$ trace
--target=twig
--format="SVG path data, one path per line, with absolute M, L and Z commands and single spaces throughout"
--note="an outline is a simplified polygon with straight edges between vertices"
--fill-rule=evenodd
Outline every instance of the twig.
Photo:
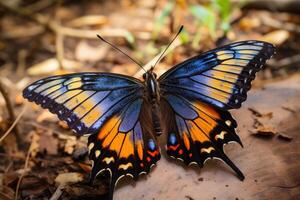
M 64 186 L 60 184 L 57 188 L 56 190 L 51 197 L 50 200 L 58 200 L 60 197 L 62 195 Z
M 12 130 L 18 123 L 21 118 L 24 114 L 27 108 L 27 104 L 28 105 L 27 103 L 23 108 L 23 109 L 19 114 L 13 123 L 10 127 L 4 134 L 0 139 L 0 145 L 1 143 L 8 135 Z
M 60 32 L 56 32 L 56 40 L 55 44 L 56 50 L 56 54 L 57 60 L 59 64 L 59 67 L 62 71 L 63 69 L 64 52 L 64 37 Z M 57 14 L 56 16 L 57 9 L 58 10 L 62 3 L 62 1 L 60 0 L 58 0 L 57 5 L 55 9 L 54 18 L 58 25 L 59 24 L 60 26 L 61 22 L 59 18 Z
M 0 92 L 2 95 L 5 101 L 8 113 L 9 114 L 9 118 L 10 122 L 12 122 L 16 121 L 16 120 L 12 104 L 11 103 L 9 96 L 8 91 L 6 90 L 1 78 L 0 79 Z M 16 126 L 14 130 L 15 130 L 17 136 L 21 135 L 20 134 L 20 132 L 17 126 Z M 0 144 L 2 140 L 1 141 L 2 137 L 0 140 Z
M 0 5 L 1 5 L 12 12 L 16 13 L 19 15 L 24 16 L 39 24 L 56 33 L 59 33 L 66 36 L 83 38 L 90 39 L 95 39 L 97 34 L 100 34 L 101 36 L 116 37 L 123 37 L 126 39 L 130 33 L 125 29 L 107 29 L 85 30 L 81 30 L 62 26 L 54 20 L 52 20 L 45 16 L 37 13 L 33 13 L 32 11 L 25 8 L 19 8 L 21 7 L 16 8 L 9 5 L 3 1 L 0 0 Z
M 18 194 L 21 182 L 22 182 L 22 180 L 26 173 L 28 166 L 31 153 L 31 149 L 32 149 L 30 145 L 28 152 L 27 153 L 27 154 L 25 163 L 23 172 L 22 173 L 19 179 L 17 184 L 15 196 L 15 200 L 18 200 Z

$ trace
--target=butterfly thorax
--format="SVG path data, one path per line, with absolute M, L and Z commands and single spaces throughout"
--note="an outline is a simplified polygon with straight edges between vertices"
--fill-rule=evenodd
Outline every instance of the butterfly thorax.
M 152 104 L 156 102 L 156 103 L 159 102 L 160 97 L 159 92 L 159 86 L 156 78 L 157 76 L 151 69 L 144 74 L 143 73 L 143 77 L 145 81 L 145 87 L 146 85 L 145 91 L 146 95 L 148 98 L 148 99 Z

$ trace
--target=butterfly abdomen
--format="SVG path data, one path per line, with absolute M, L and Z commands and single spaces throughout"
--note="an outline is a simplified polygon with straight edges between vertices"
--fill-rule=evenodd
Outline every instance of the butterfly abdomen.
M 152 121 L 156 135 L 158 136 L 162 134 L 162 130 L 160 121 L 160 117 L 159 112 L 160 114 L 160 109 L 156 101 L 155 101 L 151 103 L 152 105 Z

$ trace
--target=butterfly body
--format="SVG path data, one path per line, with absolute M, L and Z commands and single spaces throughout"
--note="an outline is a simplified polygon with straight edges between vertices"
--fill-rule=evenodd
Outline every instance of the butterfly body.
M 160 102 L 160 91 L 159 84 L 157 80 L 157 75 L 153 72 L 153 68 L 152 68 L 142 75 L 144 76 L 143 77 L 145 86 L 145 96 L 147 97 L 147 101 L 151 104 L 151 109 L 152 121 L 154 128 L 156 136 L 158 136 L 162 134 L 161 122 L 160 117 L 160 113 L 161 111 L 159 106 Z
M 250 88 L 255 75 L 275 52 L 274 46 L 268 43 L 259 41 L 242 41 L 223 46 L 187 60 L 175 66 L 158 78 L 152 68 L 143 75 L 143 81 L 129 76 L 110 73 L 81 73 L 50 77 L 37 81 L 25 88 L 23 94 L 29 101 L 33 101 L 45 108 L 58 115 L 59 119 L 66 121 L 69 127 L 81 135 L 89 135 L 88 141 L 89 157 L 93 164 L 91 175 L 92 182 L 98 174 L 104 171 L 109 171 L 111 176 L 110 193 L 110 199 L 112 199 L 115 184 L 124 176 L 130 176 L 137 180 L 142 173 L 149 173 L 151 168 L 160 158 L 160 149 L 156 137 L 164 133 L 167 137 L 166 153 L 171 157 L 183 161 L 186 165 L 195 164 L 202 166 L 209 159 L 217 158 L 223 161 L 234 170 L 240 180 L 244 180 L 244 175 L 238 168 L 226 155 L 223 150 L 223 146 L 230 142 L 242 143 L 235 131 L 237 124 L 228 110 L 239 108 L 247 97 L 247 92 Z

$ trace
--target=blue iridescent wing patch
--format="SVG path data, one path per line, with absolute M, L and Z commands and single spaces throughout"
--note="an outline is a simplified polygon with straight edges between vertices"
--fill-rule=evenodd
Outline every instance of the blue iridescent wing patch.
M 197 99 L 225 110 L 240 107 L 242 102 L 246 100 L 247 96 L 247 92 L 251 86 L 251 81 L 255 79 L 255 74 L 260 70 L 265 63 L 274 53 L 275 49 L 273 45 L 265 42 L 257 41 L 244 41 L 230 44 L 210 51 L 201 55 L 191 58 L 184 62 L 179 64 L 168 71 L 159 78 L 162 95 L 169 94 L 174 94 L 181 95 L 188 99 L 196 98 Z

